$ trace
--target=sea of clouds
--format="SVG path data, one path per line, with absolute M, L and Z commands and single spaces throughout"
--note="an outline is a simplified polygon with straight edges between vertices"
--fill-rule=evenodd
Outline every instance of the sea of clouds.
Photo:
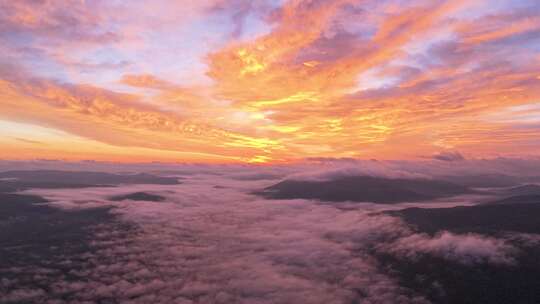
M 287 178 L 334 178 L 338 172 L 357 173 L 359 169 L 350 169 L 340 161 L 340 166 L 332 165 L 325 171 L 313 165 L 253 168 L 238 166 L 213 168 L 204 166 L 183 167 L 177 170 L 163 169 L 161 174 L 179 177 L 180 185 L 132 185 L 78 189 L 33 189 L 25 192 L 43 196 L 51 201 L 50 205 L 61 209 L 74 210 L 109 206 L 117 220 L 96 225 L 91 230 L 93 238 L 89 245 L 90 250 L 81 257 L 65 256 L 60 258 L 73 269 L 69 275 L 55 273 L 56 269 L 32 266 L 8 270 L 35 275 L 35 286 L 20 288 L 16 279 L 0 281 L 10 292 L 0 297 L 0 302 L 87 303 L 248 303 L 356 303 L 359 299 L 363 303 L 429 303 L 425 298 L 401 286 L 396 278 L 376 258 L 376 254 L 388 254 L 404 260 L 413 260 L 424 254 L 467 265 L 482 263 L 497 265 L 513 265 L 518 251 L 506 238 L 497 238 L 474 234 L 457 234 L 445 232 L 432 236 L 415 231 L 400 219 L 380 212 L 385 210 L 407 207 L 412 205 L 334 204 L 308 200 L 266 200 L 251 193 Z M 161 195 L 167 199 L 163 202 L 130 201 L 112 202 L 110 197 L 140 191 Z M 371 163 L 367 173 L 403 177 L 404 164 L 395 172 L 387 169 L 398 165 Z M 461 205 L 471 202 L 449 199 L 435 206 Z M 416 170 L 415 174 L 426 174 Z

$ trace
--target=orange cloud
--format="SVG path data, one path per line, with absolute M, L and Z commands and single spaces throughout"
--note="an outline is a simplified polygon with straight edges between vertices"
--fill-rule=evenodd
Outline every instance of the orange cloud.
M 1 104 L 1 118 L 19 121 L 31 121 L 40 125 L 58 128 L 80 136 L 112 145 L 128 147 L 142 147 L 167 151 L 192 152 L 200 152 L 242 160 L 248 160 L 262 152 L 258 150 L 273 150 L 277 145 L 275 141 L 249 137 L 195 122 L 163 112 L 159 112 L 137 101 L 134 96 L 116 94 L 91 87 L 74 87 L 66 88 L 50 82 L 34 84 L 30 83 L 14 83 L 3 80 L 0 84 L 0 98 L 6 101 Z
M 468 155 L 493 156 L 510 153 L 517 144 L 524 154 L 539 153 L 537 121 L 524 116 L 511 120 L 493 119 L 502 115 L 515 115 L 514 107 L 538 103 L 540 99 L 540 67 L 534 37 L 540 37 L 539 18 L 521 8 L 511 12 L 488 12 L 489 5 L 481 1 L 421 1 L 413 3 L 341 0 L 315 1 L 289 0 L 265 17 L 265 31 L 246 38 L 240 36 L 238 28 L 250 12 L 251 5 L 242 6 L 242 18 L 232 16 L 233 29 L 226 43 L 217 43 L 209 53 L 201 55 L 207 65 L 205 84 L 195 86 L 183 85 L 183 80 L 155 70 L 140 71 L 153 64 L 142 56 L 129 67 L 118 67 L 122 72 L 107 89 L 96 85 L 68 84 L 23 73 L 12 73 L 15 68 L 5 68 L 0 74 L 0 118 L 59 129 L 85 140 L 120 149 L 149 149 L 158 159 L 160 150 L 165 158 L 177 154 L 203 159 L 252 162 L 276 162 L 308 157 L 351 157 L 412 158 L 448 150 L 460 150 Z M 7 20 L 25 27 L 46 27 L 34 13 Z M 196 9 L 202 15 L 228 11 L 226 1 L 209 2 Z M 131 92 L 144 92 L 128 94 L 115 91 L 118 81 Z M 91 34 L 93 17 L 81 18 Z M 155 29 L 170 34 L 156 23 Z M 208 39 L 202 32 L 196 39 Z
M 161 79 L 159 79 L 152 75 L 147 74 L 141 75 L 137 75 L 129 74 L 123 76 L 121 80 L 122 83 L 130 86 L 137 87 L 147 88 L 162 89 L 166 89 L 174 86 L 170 83 Z

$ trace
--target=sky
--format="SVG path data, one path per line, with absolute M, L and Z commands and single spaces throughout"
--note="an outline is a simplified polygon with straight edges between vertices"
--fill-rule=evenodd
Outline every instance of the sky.
M 533 0 L 429 0 L 424 1 L 380 0 L 202 0 L 198 1 L 0 0 L 0 159 L 13 160 L 46 159 L 134 162 L 161 161 L 211 163 L 278 163 L 317 157 L 376 159 L 422 159 L 428 157 L 448 157 L 483 158 L 540 156 L 540 2 Z

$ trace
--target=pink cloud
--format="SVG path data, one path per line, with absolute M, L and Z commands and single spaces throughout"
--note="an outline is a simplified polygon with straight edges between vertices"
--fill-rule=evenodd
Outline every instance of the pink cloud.
M 398 256 L 414 259 L 423 254 L 428 254 L 445 259 L 455 261 L 467 265 L 485 262 L 495 264 L 512 265 L 515 263 L 514 256 L 518 249 L 502 240 L 491 237 L 482 236 L 477 234 L 469 234 L 459 235 L 448 232 L 443 232 L 433 237 L 430 237 L 424 234 L 415 234 L 398 239 L 396 242 L 379 247 L 384 251 L 388 251 Z

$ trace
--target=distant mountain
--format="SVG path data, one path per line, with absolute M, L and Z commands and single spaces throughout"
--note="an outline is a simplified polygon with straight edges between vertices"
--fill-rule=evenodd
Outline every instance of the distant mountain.
M 527 185 L 516 186 L 518 187 L 513 187 L 509 189 L 506 189 L 503 191 L 504 195 L 510 196 L 527 195 L 540 195 L 540 185 L 532 184 L 525 184 Z
M 499 174 L 480 174 L 478 175 L 466 175 L 444 176 L 440 177 L 440 179 L 448 181 L 457 184 L 468 187 L 507 187 L 519 185 L 521 178 L 507 175 Z
M 27 213 L 31 212 L 38 213 L 42 213 L 50 209 L 50 208 L 41 204 L 48 202 L 43 198 L 38 196 L 17 194 L 0 193 L 0 221 L 5 220 L 11 217 L 16 216 L 27 216 Z
M 22 190 L 32 188 L 75 188 L 124 184 L 161 184 L 168 185 L 179 184 L 177 178 L 167 177 L 162 177 L 144 173 L 132 174 L 118 174 L 99 172 L 84 172 L 45 170 L 31 170 L 27 171 L 14 171 L 0 172 L 0 182 L 0 191 L 4 192 Z
M 536 201 L 528 196 L 519 196 L 491 203 L 472 206 L 461 206 L 450 208 L 438 208 L 434 209 L 420 208 L 411 208 L 395 211 L 387 211 L 388 214 L 400 216 L 407 222 L 421 231 L 433 234 L 440 231 L 447 230 L 458 233 L 474 232 L 488 234 L 495 234 L 504 231 L 510 231 L 528 233 L 540 233 L 540 196 L 536 196 Z
M 534 194 L 530 195 L 520 195 L 508 197 L 503 199 L 492 202 L 489 204 L 504 204 L 508 205 L 521 204 L 539 204 L 540 206 L 540 194 Z
M 476 174 L 474 175 L 454 175 L 438 176 L 437 179 L 448 181 L 457 184 L 468 187 L 509 187 L 518 186 L 525 183 L 532 183 L 540 181 L 540 176 L 516 176 L 501 174 Z
M 160 202 L 165 200 L 165 197 L 159 195 L 151 194 L 144 192 L 137 192 L 129 194 L 114 196 L 110 198 L 111 200 L 116 201 L 130 200 L 137 201 L 147 201 Z
M 362 176 L 348 176 L 328 181 L 311 181 L 285 180 L 256 193 L 257 194 L 270 199 L 314 199 L 333 202 L 349 201 L 383 203 L 396 203 L 412 201 L 420 201 L 463 194 L 471 192 L 469 188 L 449 182 L 425 179 L 393 179 L 380 177 Z
M 414 259 L 405 259 L 383 253 L 376 256 L 384 268 L 392 269 L 392 273 L 397 275 L 400 284 L 424 295 L 433 303 L 449 304 L 458 303 L 468 304 L 485 303 L 499 304 L 514 303 L 522 303 L 527 304 L 540 303 L 540 260 L 540 246 L 520 241 L 519 236 L 521 232 L 533 238 L 540 236 L 540 204 L 526 203 L 528 199 L 513 197 L 513 204 L 487 204 L 434 209 L 410 208 L 402 210 L 384 212 L 400 217 L 417 231 L 433 235 L 445 231 L 449 231 L 459 234 L 475 233 L 499 238 L 514 235 L 518 237 L 515 241 L 508 241 L 519 249 L 515 256 L 516 260 L 515 265 L 492 265 L 486 264 L 466 265 L 427 255 L 420 255 Z

